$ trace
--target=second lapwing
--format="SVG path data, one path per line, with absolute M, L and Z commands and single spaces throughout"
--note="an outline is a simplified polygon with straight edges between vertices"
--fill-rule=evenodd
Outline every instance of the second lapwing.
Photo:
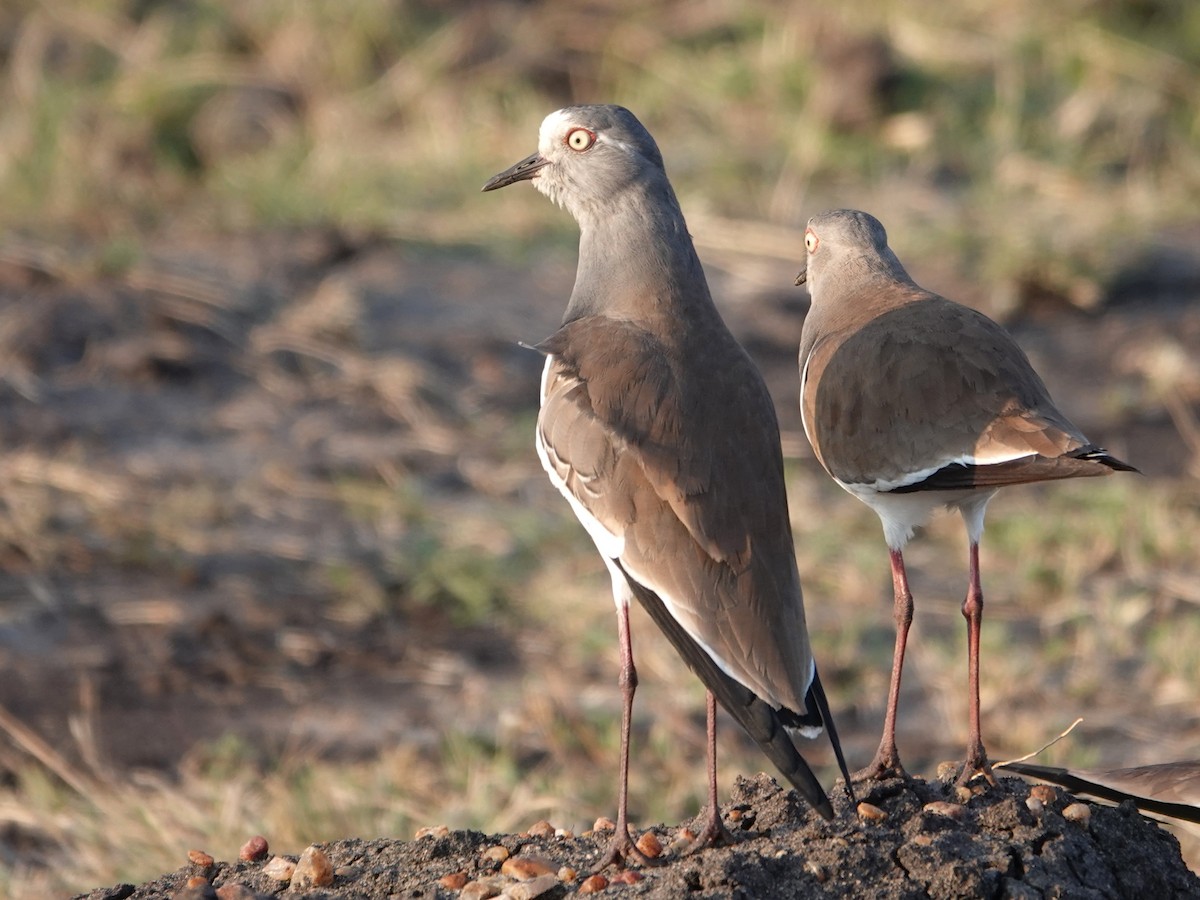
M 795 282 L 806 283 L 813 302 L 803 327 L 799 357 L 803 427 L 819 461 L 839 485 L 871 507 L 880 517 L 890 554 L 897 631 L 883 735 L 873 762 L 857 776 L 873 778 L 904 774 L 895 742 L 896 717 L 907 634 L 914 610 L 901 551 L 916 530 L 938 506 L 956 508 L 964 518 L 969 540 L 969 578 L 962 610 L 968 630 L 969 741 L 959 784 L 980 773 L 993 781 L 981 735 L 979 700 L 979 644 L 983 605 L 978 553 L 987 505 L 999 488 L 1023 483 L 1137 471 L 1088 439 L 1057 407 L 1023 351 L 1004 329 L 985 315 L 920 288 L 910 277 L 889 245 L 883 224 L 865 212 L 842 209 L 812 217 L 805 231 L 806 266 Z

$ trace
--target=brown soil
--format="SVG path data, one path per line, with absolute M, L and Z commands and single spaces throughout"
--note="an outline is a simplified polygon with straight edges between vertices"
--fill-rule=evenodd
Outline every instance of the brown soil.
M 1005 778 L 959 805 L 951 783 L 894 780 L 875 785 L 863 798 L 887 814 L 881 822 L 860 821 L 843 791 L 835 791 L 836 819 L 827 823 L 806 810 L 794 791 L 783 791 L 773 779 L 761 774 L 752 779 L 739 779 L 724 817 L 740 838 L 734 846 L 694 853 L 667 851 L 662 866 L 640 869 L 641 881 L 606 887 L 605 895 L 656 898 L 767 898 L 814 897 L 907 900 L 918 898 L 1131 898 L 1200 896 L 1200 879 L 1183 865 L 1175 839 L 1148 822 L 1130 804 L 1119 808 L 1092 806 L 1085 822 L 1063 817 L 1074 799 L 1059 793 L 1035 814 L 1026 803 L 1031 790 L 1022 780 Z M 566 865 L 582 875 L 551 887 L 538 896 L 553 898 L 574 894 L 604 847 L 604 837 L 537 837 L 457 831 L 410 841 L 353 839 L 322 845 L 337 873 L 329 887 L 287 892 L 289 898 L 454 898 L 458 892 L 438 886 L 442 877 L 462 872 L 470 882 L 496 876 L 501 863 L 482 856 L 485 849 L 500 844 L 514 856 L 538 857 L 554 870 Z M 282 893 L 284 885 L 263 875 L 263 863 L 219 862 L 206 871 L 191 865 L 140 886 L 120 885 L 81 895 L 78 900 L 145 900 L 162 897 L 193 898 L 212 896 L 208 884 L 183 889 L 189 878 L 206 875 L 213 888 L 238 883 L 265 897 Z M 669 848 L 681 826 L 658 826 L 652 829 Z

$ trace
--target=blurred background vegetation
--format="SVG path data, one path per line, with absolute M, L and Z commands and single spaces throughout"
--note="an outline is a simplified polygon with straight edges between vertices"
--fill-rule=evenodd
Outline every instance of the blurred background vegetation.
M 0 226 L 25 232 L 88 237 L 111 267 L 136 254 L 139 236 L 169 228 L 242 229 L 320 224 L 423 243 L 507 250 L 550 232 L 569 236 L 574 226 L 543 204 L 481 216 L 466 187 L 531 149 L 535 125 L 548 110 L 576 101 L 618 100 L 653 125 L 686 208 L 694 213 L 796 226 L 825 204 L 869 206 L 917 252 L 942 258 L 1010 304 L 1037 290 L 1087 304 L 1119 265 L 1154 235 L 1194 220 L 1199 183 L 1200 10 L 1185 0 L 1099 0 L 971 2 L 925 9 L 886 0 L 840 4 L 683 2 L 401 2 L 394 0 L 229 3 L 11 0 L 0 14 L 4 101 L 0 114 Z
M 350 834 L 409 834 L 421 824 L 513 830 L 543 816 L 575 829 L 612 810 L 616 743 L 615 643 L 605 577 L 582 531 L 542 477 L 530 446 L 538 366 L 510 346 L 554 326 L 571 283 L 576 226 L 533 192 L 480 199 L 482 181 L 534 150 L 540 119 L 570 102 L 621 102 L 654 133 L 731 323 L 765 367 L 783 417 L 797 543 L 822 664 L 860 764 L 877 739 L 892 636 L 886 561 L 874 515 L 839 492 L 813 466 L 794 420 L 794 356 L 804 295 L 789 288 L 805 219 L 830 205 L 866 208 L 881 218 L 918 281 L 1021 327 L 1035 360 L 1053 359 L 1083 427 L 1156 477 L 1020 492 L 997 503 L 988 524 L 985 726 L 997 752 L 1032 750 L 1087 709 L 1079 743 L 1051 751 L 1050 762 L 1134 764 L 1193 754 L 1198 738 L 1200 363 L 1200 4 L 1186 0 L 994 0 L 932 5 L 872 0 L 845 3 L 393 0 L 7 0 L 0 9 L 0 477 L 0 668 L 10 687 L 0 689 L 0 893 L 35 898 L 174 869 L 194 844 L 227 858 L 256 830 L 283 851 Z M 919 769 L 959 753 L 965 700 L 959 606 L 966 564 L 958 526 L 940 519 L 910 553 L 918 611 L 901 743 Z M 640 619 L 639 767 L 631 790 L 643 822 L 691 815 L 703 798 L 702 690 Z M 763 762 L 726 728 L 723 783 Z M 327 740 L 322 689 L 358 739 Z M 172 743 L 162 737 L 191 716 L 204 740 Z

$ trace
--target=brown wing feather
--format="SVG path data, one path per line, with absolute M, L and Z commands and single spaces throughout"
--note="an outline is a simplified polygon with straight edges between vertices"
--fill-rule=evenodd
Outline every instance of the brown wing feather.
M 751 498 L 776 487 L 782 490 L 782 461 L 774 409 L 756 368 L 731 338 L 702 350 L 712 377 L 698 378 L 671 363 L 676 356 L 647 332 L 630 323 L 601 317 L 588 317 L 567 324 L 538 347 L 554 356 L 563 370 L 585 384 L 593 414 L 611 433 L 611 437 L 635 454 L 649 482 L 709 555 L 740 570 L 748 565 L 749 536 L 786 526 L 786 504 L 758 504 Z M 748 493 L 742 486 L 761 483 L 765 490 Z
M 631 577 L 663 597 L 692 638 L 711 650 L 737 679 L 774 704 L 803 714 L 812 665 L 792 544 L 774 408 L 754 365 L 723 328 L 710 334 L 684 335 L 700 342 L 708 365 L 699 375 L 672 364 L 687 348 L 666 347 L 632 323 L 592 316 L 567 324 L 538 347 L 553 356 L 539 423 L 540 436 L 555 469 L 577 501 L 626 544 L 620 562 Z
M 892 482 L 939 464 L 974 457 L 979 463 L 966 468 L 995 471 L 991 476 L 979 474 L 978 486 L 1101 473 L 1106 470 L 1077 460 L 1049 465 L 1034 463 L 1016 464 L 1003 458 L 1020 452 L 1054 460 L 1091 446 L 1084 435 L 1054 407 L 1046 387 L 1022 351 L 1000 326 L 975 311 L 922 291 L 919 298 L 877 315 L 856 331 L 831 335 L 813 351 L 804 399 L 806 423 L 823 464 L 839 480 L 849 483 Z

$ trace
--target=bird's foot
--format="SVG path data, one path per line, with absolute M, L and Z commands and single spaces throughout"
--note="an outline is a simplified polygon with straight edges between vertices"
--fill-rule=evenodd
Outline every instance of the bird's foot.
M 881 744 L 870 764 L 864 768 L 854 773 L 851 777 L 851 782 L 882 781 L 894 778 L 909 779 L 910 777 L 902 765 L 895 745 L 888 746 Z
M 611 866 L 623 869 L 630 861 L 646 867 L 661 866 L 664 861 L 648 856 L 640 850 L 626 829 L 624 835 L 619 831 L 615 834 L 593 872 L 598 873 Z
M 687 853 L 693 853 L 705 849 L 731 846 L 737 843 L 738 839 L 725 827 L 719 813 L 709 815 L 706 824 L 698 835 L 687 848 Z
M 996 780 L 981 741 L 975 741 L 969 746 L 967 756 L 961 773 L 956 780 L 956 786 L 965 786 L 977 776 L 982 776 L 990 786 L 996 786 Z

